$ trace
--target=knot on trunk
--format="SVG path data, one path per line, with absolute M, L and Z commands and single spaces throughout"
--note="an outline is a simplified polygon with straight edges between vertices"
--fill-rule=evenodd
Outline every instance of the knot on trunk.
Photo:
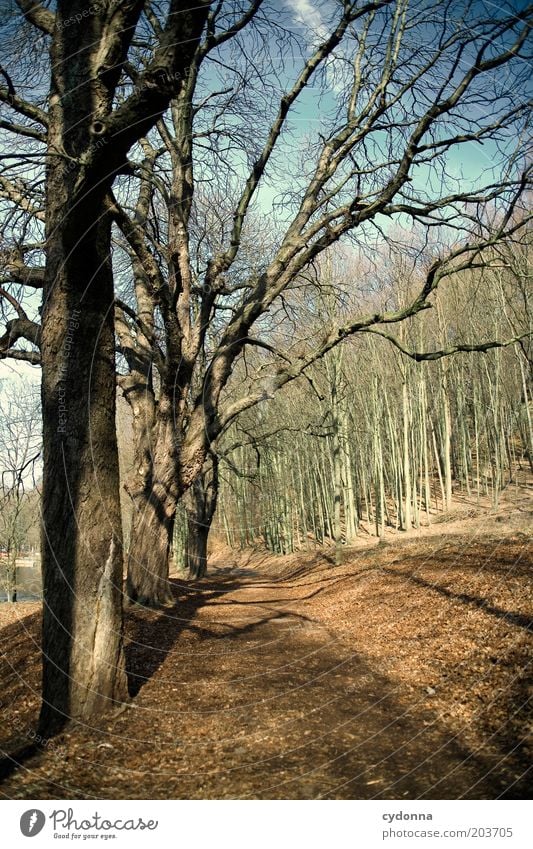
M 90 129 L 92 136 L 100 138 L 104 136 L 106 132 L 106 127 L 105 123 L 101 120 L 97 119 L 92 124 Z

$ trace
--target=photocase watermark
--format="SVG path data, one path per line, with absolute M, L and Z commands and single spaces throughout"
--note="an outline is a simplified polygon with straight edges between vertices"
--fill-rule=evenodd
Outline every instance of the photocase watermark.
M 12 721 L 12 726 L 15 731 L 21 734 L 29 743 L 52 752 L 61 758 L 66 752 L 66 745 L 57 742 L 52 738 L 48 738 L 44 737 L 32 729 L 28 729 L 16 716 Z M 0 708 L 6 707 L 8 704 L 0 699 Z M 14 674 L 8 678 L 14 677 Z
M 40 809 L 32 809 L 23 813 L 20 819 L 20 829 L 23 835 L 27 837 L 33 837 L 39 834 L 42 830 L 46 822 L 45 814 Z
M 383 813 L 381 818 L 390 824 L 396 820 L 402 821 L 407 820 L 411 821 L 413 820 L 418 821 L 433 820 L 433 815 L 429 812 L 425 813 L 417 812 L 405 812 L 400 810 L 393 813 Z
M 101 3 L 93 3 L 86 9 L 60 21 L 57 24 L 58 29 L 64 29 L 76 23 L 80 23 L 84 20 L 100 13 L 106 11 L 106 6 Z
M 54 752 L 54 754 L 60 757 L 66 753 L 66 748 L 64 744 L 59 744 L 52 739 L 44 737 L 33 730 L 25 731 L 26 738 L 40 747 L 48 750 Z M 16 722 L 14 726 L 16 728 Z
M 102 137 L 93 142 L 92 141 L 84 155 L 85 160 L 90 160 L 97 151 L 108 144 L 108 139 Z M 68 174 L 73 171 L 80 168 L 82 164 L 81 160 L 77 159 L 71 159 L 65 169 L 65 173 Z
M 64 342 L 63 356 L 63 365 L 59 376 L 58 397 L 58 433 L 66 434 L 66 427 L 68 419 L 68 410 L 65 385 L 67 376 L 68 365 L 67 365 L 74 341 L 74 335 L 75 331 L 80 325 L 78 318 L 81 314 L 80 310 L 74 309 L 67 325 L 67 331 Z
M 104 817 L 96 811 L 91 818 L 76 819 L 72 808 L 54 810 L 49 816 L 55 831 L 62 829 L 68 831 L 73 836 L 75 831 L 94 831 L 99 832 L 156 830 L 159 824 L 157 820 L 144 821 L 142 817 L 135 817 L 124 819 L 120 818 L 113 820 Z
M 64 387 L 60 387 L 58 391 L 58 422 L 59 420 L 58 429 L 58 433 L 65 433 L 65 428 L 67 420 L 67 414 L 68 410 L 66 404 L 66 390 Z
M 47 817 L 44 812 L 38 809 L 32 808 L 24 812 L 20 819 L 20 830 L 25 837 L 33 837 L 39 834 L 45 826 L 48 819 L 56 838 L 63 838 L 84 840 L 91 837 L 107 840 L 115 838 L 122 832 L 143 831 L 155 831 L 159 825 L 158 820 L 145 820 L 140 816 L 111 819 L 102 815 L 96 811 L 88 817 L 75 815 L 73 808 L 63 809 L 54 809 Z

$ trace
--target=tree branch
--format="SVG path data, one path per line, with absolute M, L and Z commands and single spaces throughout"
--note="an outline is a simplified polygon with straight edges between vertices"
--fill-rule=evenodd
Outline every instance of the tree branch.
M 23 13 L 25 18 L 38 29 L 42 32 L 48 35 L 52 35 L 54 30 L 55 20 L 55 15 L 35 0 L 16 0 L 17 4 Z
M 396 338 L 376 328 L 368 328 L 361 331 L 378 335 L 387 340 L 405 355 L 417 362 L 428 361 L 433 361 L 462 352 L 478 352 L 485 353 L 489 350 L 497 348 L 507 347 L 522 340 L 533 336 L 533 330 L 504 341 L 491 341 L 475 344 L 460 344 L 436 351 L 426 352 L 416 352 L 408 349 Z
M 37 347 L 40 347 L 40 325 L 32 321 L 25 317 L 10 320 L 6 324 L 6 333 L 0 337 L 0 358 L 9 358 L 24 359 L 31 362 L 27 355 L 33 356 L 34 352 L 25 352 L 13 350 L 13 347 L 19 339 L 24 339 Z M 18 355 L 24 354 L 23 358 Z

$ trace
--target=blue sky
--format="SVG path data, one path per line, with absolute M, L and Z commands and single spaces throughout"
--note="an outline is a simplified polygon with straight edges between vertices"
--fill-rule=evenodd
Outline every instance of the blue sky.
M 258 197 L 258 208 L 265 213 L 270 210 L 273 202 L 287 183 L 295 187 L 298 183 L 298 160 L 303 145 L 320 130 L 325 128 L 325 120 L 335 107 L 339 92 L 332 69 L 324 81 L 324 87 L 310 86 L 293 108 L 290 119 L 291 136 L 280 145 L 279 155 L 288 167 L 273 181 L 262 188 Z M 330 0 L 276 0 L 280 10 L 285 14 L 301 37 L 303 55 L 295 54 L 293 59 L 288 60 L 280 79 L 283 83 L 294 77 L 305 58 L 305 54 L 311 52 L 313 47 L 328 31 L 332 13 L 338 14 L 339 4 Z M 457 175 L 462 174 L 466 184 L 473 186 L 479 184 L 485 170 L 493 165 L 497 152 L 495 145 L 487 142 L 484 146 L 469 141 L 448 156 L 449 170 Z M 525 7 L 525 3 L 491 3 L 478 1 L 471 8 L 472 19 L 507 14 L 510 8 L 517 10 Z M 38 369 L 21 363 L 16 365 L 0 360 L 0 378 L 8 374 L 13 374 L 15 368 L 34 377 L 38 377 Z M 414 185 L 423 187 L 427 180 L 426 168 L 421 167 L 415 171 Z M 16 8 L 13 0 L 0 0 L 0 11 L 9 14 Z M 492 83 L 496 88 L 500 81 L 497 72 Z M 246 170 L 242 167 L 243 176 Z M 428 0 L 430 7 L 434 5 Z M 286 215 L 291 216 L 288 209 Z

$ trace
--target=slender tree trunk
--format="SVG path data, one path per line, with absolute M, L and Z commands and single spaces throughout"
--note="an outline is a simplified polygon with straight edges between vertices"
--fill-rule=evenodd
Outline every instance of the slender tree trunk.
M 346 516 L 346 537 L 347 541 L 353 540 L 357 535 L 357 531 L 358 519 L 356 501 L 354 493 L 355 484 L 354 480 L 352 462 L 352 452 L 348 429 L 348 417 L 345 409 L 343 412 L 343 427 L 342 432 L 344 447 L 344 465 L 345 483 L 344 496 Z
M 431 426 L 433 450 L 434 452 L 435 463 L 437 470 L 438 476 L 441 495 L 442 507 L 443 513 L 446 509 L 446 500 L 445 489 L 442 475 L 441 464 L 437 444 L 435 431 L 432 424 Z M 437 507 L 438 510 L 438 504 Z
M 341 471 L 341 448 L 338 394 L 337 377 L 337 367 L 333 372 L 333 383 L 331 388 L 332 408 L 332 420 L 333 435 L 332 439 L 333 469 L 333 488 L 334 494 L 333 525 L 335 549 L 335 563 L 338 565 L 342 563 L 342 538 L 341 515 L 342 482 Z
M 452 504 L 452 475 L 451 452 L 451 418 L 447 376 L 444 365 L 442 366 L 443 418 L 443 454 L 444 476 L 445 498 L 445 509 L 450 511 Z
M 411 511 L 412 485 L 411 487 L 411 471 L 409 447 L 409 438 L 410 422 L 407 385 L 407 378 L 404 378 L 402 386 L 403 435 L 403 467 L 404 489 L 404 519 L 402 527 L 406 530 L 410 529 L 412 524 Z
M 522 382 L 523 395 L 523 399 L 528 427 L 529 441 L 527 447 L 527 459 L 528 459 L 531 472 L 533 473 L 533 427 L 530 408 L 530 402 L 524 365 L 521 356 L 518 355 L 519 364 Z
M 305 548 L 309 549 L 309 535 L 307 519 L 307 504 L 304 492 L 304 481 L 301 460 L 301 452 L 297 449 L 296 456 L 296 460 L 298 472 L 298 480 L 299 484 L 298 488 L 299 500 L 299 505 L 302 527 L 302 531 L 304 538 Z M 314 516 L 314 512 L 313 510 L 312 516 Z
M 14 548 L 8 551 L 8 560 L 6 568 L 6 590 L 7 602 L 13 603 L 17 601 L 16 561 L 16 550 Z
M 420 437 L 422 442 L 422 458 L 423 468 L 424 490 L 424 504 L 428 527 L 430 524 L 430 510 L 431 494 L 429 474 L 428 449 L 427 440 L 428 442 L 427 427 L 427 411 L 426 388 L 425 381 L 423 378 L 420 383 L 421 431 Z
M 479 439 L 478 414 L 476 387 L 474 385 L 473 402 L 474 439 L 475 461 L 476 487 L 477 502 L 479 505 L 480 499 L 481 478 L 480 475 L 480 448 Z

